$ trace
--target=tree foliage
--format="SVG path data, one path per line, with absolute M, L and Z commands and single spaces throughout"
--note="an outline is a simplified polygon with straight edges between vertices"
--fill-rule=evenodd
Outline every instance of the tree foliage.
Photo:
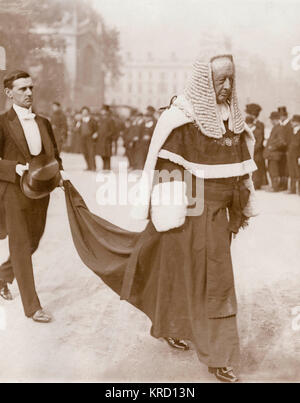
M 64 77 L 64 67 L 62 61 L 62 56 L 66 41 L 59 34 L 59 29 L 67 25 L 74 24 L 78 25 L 87 24 L 96 28 L 94 33 L 98 38 L 102 54 L 103 68 L 104 73 L 110 74 L 113 79 L 120 75 L 119 33 L 114 29 L 110 29 L 104 22 L 101 16 L 91 6 L 86 0 L 0 0 L 0 45 L 6 49 L 7 66 L 8 70 L 19 68 L 27 70 L 31 68 L 35 72 L 39 95 L 47 102 L 59 98 L 68 91 Z M 42 35 L 35 29 L 39 26 L 46 26 L 55 30 L 58 34 L 54 35 Z
M 113 28 L 109 28 L 103 23 L 103 34 L 102 36 L 103 40 L 102 45 L 103 43 L 103 56 L 105 73 L 109 73 L 114 82 L 121 74 L 120 69 L 122 63 L 121 58 L 119 51 L 119 31 Z

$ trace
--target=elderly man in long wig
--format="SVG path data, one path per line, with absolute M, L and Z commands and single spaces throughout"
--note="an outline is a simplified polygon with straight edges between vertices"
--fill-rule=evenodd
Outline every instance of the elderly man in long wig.
M 230 249 L 232 234 L 236 234 L 256 212 L 253 183 L 250 175 L 256 168 L 253 158 L 255 140 L 253 134 L 244 122 L 238 106 L 235 88 L 235 76 L 233 58 L 229 55 L 214 57 L 209 63 L 195 62 L 192 76 L 183 95 L 177 97 L 161 115 L 154 130 L 142 176 L 136 189 L 138 197 L 133 210 L 134 218 L 151 219 L 143 233 L 130 233 L 90 213 L 81 197 L 71 184 L 65 184 L 68 211 L 74 242 L 81 258 L 109 287 L 149 317 L 152 322 L 151 336 L 164 338 L 171 347 L 181 350 L 188 350 L 190 340 L 194 345 L 199 358 L 220 381 L 236 383 L 237 379 L 232 367 L 239 363 L 239 343 L 236 320 L 237 308 Z M 198 204 L 196 213 L 191 204 Z
M 193 342 L 199 358 L 220 381 L 234 382 L 238 380 L 232 369 L 239 361 L 239 343 L 236 320 L 237 308 L 230 249 L 231 234 L 236 234 L 241 227 L 245 226 L 249 217 L 256 215 L 255 197 L 251 173 L 256 170 L 253 155 L 255 141 L 253 134 L 245 123 L 239 110 L 235 87 L 235 73 L 232 55 L 222 55 L 213 58 L 209 63 L 195 62 L 191 79 L 183 95 L 177 97 L 170 107 L 160 117 L 152 140 L 140 185 L 142 199 L 134 210 L 135 218 L 146 218 L 150 212 L 150 222 L 145 231 L 151 234 L 140 251 L 133 287 L 136 293 L 141 308 L 152 320 L 151 334 L 155 337 L 164 337 L 175 348 L 188 349 L 187 339 Z M 186 179 L 189 175 L 194 192 L 198 182 L 204 179 L 204 205 L 202 214 L 195 216 L 189 215 L 189 198 Z M 182 172 L 181 178 L 158 181 L 157 171 Z M 166 205 L 166 195 L 176 194 L 176 200 L 169 197 L 170 203 Z

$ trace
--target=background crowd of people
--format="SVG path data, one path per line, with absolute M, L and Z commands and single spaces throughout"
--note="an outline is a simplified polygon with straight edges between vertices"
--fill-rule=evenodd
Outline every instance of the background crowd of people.
M 125 154 L 128 161 L 128 169 L 142 170 L 145 162 L 149 146 L 156 123 L 161 111 L 149 105 L 144 112 L 128 107 L 127 116 L 119 113 L 118 108 L 104 104 L 100 110 L 93 110 L 87 106 L 83 106 L 80 111 L 63 110 L 59 102 L 53 102 L 51 121 L 58 146 L 60 151 L 83 154 L 86 164 L 86 170 L 95 171 L 101 168 L 96 166 L 96 155 L 101 156 L 103 163 L 102 170 L 111 170 L 111 157 L 120 153 Z M 255 152 L 255 161 L 258 169 L 253 174 L 254 185 L 257 190 L 263 188 L 271 192 L 287 191 L 292 194 L 300 193 L 300 115 L 289 116 L 286 107 L 280 106 L 277 110 L 270 113 L 270 125 L 262 123 L 259 118 L 262 108 L 259 104 L 252 103 L 245 106 L 245 121 L 253 131 L 256 139 Z M 270 126 L 270 130 L 265 130 L 265 126 Z

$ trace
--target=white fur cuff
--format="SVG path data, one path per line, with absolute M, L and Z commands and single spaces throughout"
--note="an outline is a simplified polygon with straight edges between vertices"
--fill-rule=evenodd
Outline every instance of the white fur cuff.
M 256 216 L 259 214 L 259 210 L 257 200 L 253 183 L 251 176 L 250 178 L 245 180 L 244 182 L 245 186 L 249 189 L 250 193 L 248 202 L 246 206 L 243 211 L 243 214 L 248 218 Z
M 185 182 L 174 181 L 176 182 L 167 182 L 155 185 L 151 197 L 151 217 L 153 224 L 158 232 L 168 231 L 168 230 L 182 226 L 184 224 L 187 210 L 188 201 L 186 195 L 186 186 Z

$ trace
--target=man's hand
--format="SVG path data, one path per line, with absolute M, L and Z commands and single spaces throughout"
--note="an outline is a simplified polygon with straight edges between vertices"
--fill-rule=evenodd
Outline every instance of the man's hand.
M 94 140 L 98 138 L 98 133 L 96 132 L 92 135 L 92 139 L 94 139 Z
M 298 165 L 300 165 L 300 158 L 298 158 Z
M 26 165 L 18 164 L 16 166 L 16 173 L 20 176 L 22 176 L 26 170 L 27 171 L 29 168 L 29 164 L 27 163 Z
M 61 180 L 60 178 L 59 185 L 57 186 L 61 187 L 64 187 L 64 181 L 70 180 L 69 176 L 64 170 L 60 170 Z
M 63 181 L 70 180 L 70 178 L 68 174 L 63 170 L 61 170 L 60 173 L 61 177 Z

